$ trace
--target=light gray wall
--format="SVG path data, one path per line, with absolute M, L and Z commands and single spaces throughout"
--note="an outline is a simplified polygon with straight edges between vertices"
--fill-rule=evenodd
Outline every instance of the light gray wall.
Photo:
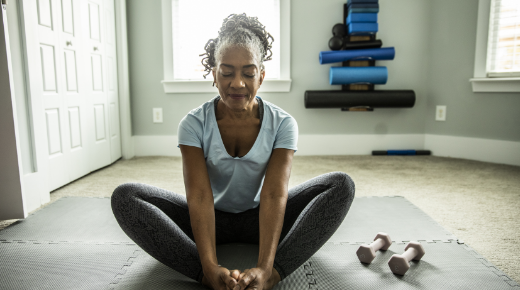
M 436 0 L 435 5 L 431 5 L 431 55 L 427 108 L 426 115 L 426 133 L 431 134 L 459 136 L 516 141 L 520 141 L 520 93 L 473 93 L 469 79 L 473 77 L 475 50 L 478 0 Z M 434 121 L 436 105 L 447 105 L 447 120 L 444 122 Z
M 320 65 L 318 61 L 319 51 L 328 50 L 327 43 L 331 36 L 331 28 L 336 23 L 342 22 L 342 9 L 344 0 L 300 0 L 291 2 L 291 77 L 293 81 L 290 93 L 265 93 L 260 96 L 278 105 L 295 117 L 298 122 L 301 134 L 351 134 L 424 133 L 423 113 L 426 107 L 427 81 L 426 70 L 428 50 L 428 33 L 429 5 L 427 1 L 403 0 L 381 1 L 380 28 L 378 38 L 383 40 L 385 46 L 396 46 L 396 57 L 394 61 L 379 62 L 379 65 L 386 65 L 389 70 L 389 80 L 387 85 L 378 87 L 378 89 L 414 89 L 418 98 L 414 109 L 382 109 L 371 112 L 342 112 L 338 109 L 304 109 L 304 90 L 326 90 L 340 87 L 328 85 L 328 75 L 329 65 Z M 141 1 L 129 0 L 127 9 L 128 15 L 129 53 L 133 128 L 133 135 L 176 135 L 178 122 L 192 109 L 213 97 L 216 94 L 165 94 L 160 82 L 163 78 L 161 22 L 161 1 L 150 1 L 143 5 Z M 164 124 L 152 124 L 152 107 L 162 107 L 164 112 Z M 215 27 L 215 36 L 220 27 Z
M 392 61 L 379 61 L 378 65 L 388 67 L 389 77 L 388 84 L 375 89 L 414 89 L 418 98 L 413 109 L 380 109 L 373 112 L 342 112 L 338 109 L 304 109 L 304 90 L 317 90 L 340 89 L 328 84 L 329 65 L 319 65 L 318 58 L 319 51 L 328 50 L 327 45 L 333 24 L 342 22 L 342 7 L 345 0 L 291 0 L 291 68 L 292 88 L 290 93 L 263 93 L 261 97 L 278 105 L 294 116 L 298 122 L 301 134 L 420 134 L 425 133 L 511 140 L 520 140 L 520 131 L 513 126 L 520 124 L 520 98 L 512 94 L 492 94 L 472 93 L 468 80 L 472 77 L 474 57 L 477 9 L 478 0 L 435 0 L 402 0 L 380 0 L 379 27 L 378 38 L 382 40 L 385 47 L 392 46 L 396 47 L 396 58 Z M 129 52 L 133 131 L 133 135 L 176 135 L 178 122 L 192 109 L 212 98 L 216 94 L 165 94 L 160 82 L 163 78 L 161 1 L 150 1 L 144 6 L 141 1 L 129 0 L 127 9 L 128 15 Z M 434 121 L 435 105 L 447 105 L 447 122 Z M 164 112 L 164 124 L 152 124 L 152 107 L 162 107 Z M 215 35 L 219 27 L 214 27 Z

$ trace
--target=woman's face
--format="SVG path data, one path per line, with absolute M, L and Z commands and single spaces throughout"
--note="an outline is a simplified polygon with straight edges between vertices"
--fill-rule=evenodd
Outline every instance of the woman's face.
M 235 111 L 241 111 L 251 109 L 255 103 L 255 97 L 258 90 L 263 81 L 266 72 L 261 70 L 259 62 L 254 57 L 253 53 L 246 48 L 238 46 L 231 46 L 225 50 L 217 66 L 212 73 L 222 101 L 226 106 Z

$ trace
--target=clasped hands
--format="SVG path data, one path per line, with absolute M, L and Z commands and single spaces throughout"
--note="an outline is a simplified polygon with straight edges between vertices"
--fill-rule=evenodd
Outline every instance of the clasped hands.
M 206 269 L 205 268 L 202 284 L 215 290 L 258 290 L 271 289 L 272 287 L 269 282 L 272 274 L 272 270 L 257 268 L 247 269 L 242 272 L 238 270 L 233 270 L 231 271 L 226 268 L 216 265 Z

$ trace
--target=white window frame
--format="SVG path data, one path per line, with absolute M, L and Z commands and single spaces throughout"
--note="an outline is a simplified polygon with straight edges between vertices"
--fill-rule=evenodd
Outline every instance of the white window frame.
M 474 76 L 469 80 L 472 84 L 473 92 L 520 92 L 520 77 L 514 77 L 492 78 L 487 77 L 486 68 L 487 55 L 488 41 L 491 0 L 479 0 L 477 28 L 474 71 Z
M 172 18 L 172 0 L 162 0 L 162 15 L 163 47 L 164 79 L 162 82 L 165 93 L 213 93 L 218 92 L 216 88 L 212 86 L 213 80 L 174 80 L 173 71 L 173 42 L 172 27 L 173 23 Z M 271 79 L 265 80 L 259 90 L 259 92 L 290 92 L 291 87 L 290 66 L 290 0 L 280 0 L 280 78 L 278 79 Z

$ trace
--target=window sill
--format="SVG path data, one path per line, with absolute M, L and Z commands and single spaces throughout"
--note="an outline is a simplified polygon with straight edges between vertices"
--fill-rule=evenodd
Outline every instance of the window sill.
M 164 80 L 160 82 L 164 85 L 163 86 L 165 93 L 213 93 L 218 92 L 216 88 L 211 85 L 213 81 L 209 80 L 188 80 L 184 81 L 178 80 Z M 259 90 L 259 92 L 290 92 L 291 85 L 292 79 L 285 79 L 283 80 L 265 80 Z
M 520 77 L 514 77 L 510 78 L 473 78 L 469 80 L 472 84 L 473 93 L 474 92 L 520 92 Z

